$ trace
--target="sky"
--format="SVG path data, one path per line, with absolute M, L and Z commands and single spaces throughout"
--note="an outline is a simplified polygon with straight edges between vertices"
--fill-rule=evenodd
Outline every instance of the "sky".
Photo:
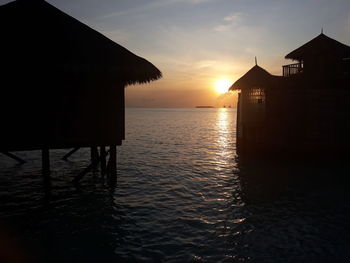
M 215 88 L 215 83 L 221 79 L 227 79 L 231 84 L 256 64 L 253 59 L 256 55 L 259 65 L 273 74 L 281 75 L 282 65 L 292 63 L 284 59 L 285 55 L 318 35 L 323 27 L 324 34 L 350 46 L 350 0 L 46 0 L 51 4 L 93 28 L 134 53 L 147 59 L 162 71 L 163 79 L 147 84 L 126 87 L 126 107 L 193 107 L 197 105 L 210 105 L 215 106 L 236 105 L 236 94 L 219 94 Z M 0 5 L 10 1 L 0 0 Z

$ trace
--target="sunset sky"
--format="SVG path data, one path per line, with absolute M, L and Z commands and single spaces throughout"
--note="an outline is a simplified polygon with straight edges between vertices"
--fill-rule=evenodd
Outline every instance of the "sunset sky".
M 274 74 L 281 75 L 281 66 L 292 62 L 282 59 L 286 54 L 318 35 L 323 27 L 325 34 L 346 44 L 350 45 L 350 0 L 344 0 L 179 0 L 49 0 L 47 1 L 65 12 L 92 27 L 136 54 L 149 60 L 163 72 L 163 79 L 146 85 L 131 86 L 126 89 L 126 104 L 130 107 L 192 107 L 198 105 L 209 105 L 218 106 L 234 104 L 234 96 L 219 95 L 214 87 L 216 82 L 223 78 L 233 82 L 254 65 L 254 56 L 258 57 L 258 64 Z M 0 0 L 0 5 L 9 1 Z

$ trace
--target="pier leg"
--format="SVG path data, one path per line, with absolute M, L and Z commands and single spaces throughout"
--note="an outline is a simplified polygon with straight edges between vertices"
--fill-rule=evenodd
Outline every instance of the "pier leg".
M 106 157 L 107 155 L 105 146 L 100 146 L 100 162 L 101 172 L 102 176 L 104 176 L 106 172 Z
M 116 185 L 117 181 L 117 152 L 116 145 L 111 145 L 110 148 L 110 155 L 108 165 L 108 174 L 111 187 L 113 187 Z
M 42 150 L 42 167 L 43 181 L 44 185 L 45 195 L 50 195 L 51 191 L 51 186 L 50 167 L 50 158 L 49 149 L 47 148 L 43 149 Z
M 98 162 L 99 162 L 99 158 L 98 149 L 96 146 L 92 146 L 94 147 L 91 147 L 91 162 L 93 170 L 96 170 Z
M 94 147 L 91 147 L 91 163 L 95 163 L 98 162 L 99 156 L 98 152 L 98 148 L 96 146 L 92 146 Z
M 42 149 L 42 171 L 44 178 L 50 176 L 50 160 L 49 149 L 45 148 L 46 149 Z

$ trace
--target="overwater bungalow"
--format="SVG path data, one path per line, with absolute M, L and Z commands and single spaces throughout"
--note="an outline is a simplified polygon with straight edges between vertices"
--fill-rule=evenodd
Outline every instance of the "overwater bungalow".
M 111 158 L 115 160 L 115 150 L 117 145 L 121 145 L 125 135 L 125 119 L 124 89 L 128 84 L 145 83 L 161 78 L 161 73 L 154 65 L 124 48 L 93 29 L 61 11 L 43 0 L 17 0 L 0 6 L 0 29 L 1 39 L 0 43 L 1 57 L 0 64 L 1 84 L 0 108 L 1 120 L 0 151 L 8 155 L 11 151 L 42 150 L 44 163 L 47 171 L 49 149 L 89 147 L 93 148 L 109 146 Z
M 283 76 L 273 76 L 262 68 L 256 65 L 230 87 L 230 90 L 239 90 L 237 117 L 237 145 L 239 153 L 248 155 L 257 153 L 270 154 L 290 154 L 296 156 L 339 156 L 348 151 L 350 144 L 350 126 L 348 120 L 350 116 L 349 100 L 350 94 L 349 86 L 350 82 L 350 47 L 335 40 L 322 33 L 320 35 L 285 56 L 286 59 L 291 59 L 297 62 L 282 67 L 283 71 Z

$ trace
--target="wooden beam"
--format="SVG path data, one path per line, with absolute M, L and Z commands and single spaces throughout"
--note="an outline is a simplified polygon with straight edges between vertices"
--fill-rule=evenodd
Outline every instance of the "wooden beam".
M 76 147 L 78 148 L 75 148 L 70 151 L 61 158 L 66 161 L 67 161 L 70 156 L 80 149 L 80 147 Z
M 9 152 L 2 152 L 2 154 L 6 155 L 8 157 L 17 161 L 21 164 L 24 164 L 26 161 L 15 155 Z
M 100 156 L 98 156 L 96 160 L 96 163 L 91 163 L 81 172 L 72 180 L 73 185 L 74 184 L 78 184 L 81 179 L 89 172 L 100 162 L 102 157 Z M 106 153 L 106 157 L 108 155 L 109 151 L 107 151 Z
M 94 165 L 93 163 L 89 163 L 91 164 L 87 167 L 75 177 L 72 181 L 73 184 L 78 184 L 81 179 L 90 171 L 93 169 Z

